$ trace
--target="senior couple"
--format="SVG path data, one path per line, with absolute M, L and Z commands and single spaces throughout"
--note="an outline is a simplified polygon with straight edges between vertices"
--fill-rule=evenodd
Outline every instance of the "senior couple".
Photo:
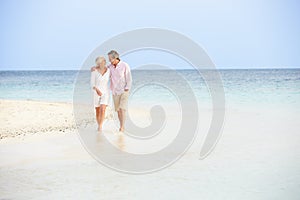
M 96 119 L 98 126 L 98 131 L 101 132 L 102 130 L 103 120 L 104 122 L 106 108 L 109 103 L 110 93 L 111 89 L 113 97 L 115 111 L 118 113 L 118 118 L 120 123 L 120 127 L 119 131 L 124 132 L 125 119 L 128 101 L 129 91 L 131 87 L 132 82 L 132 78 L 129 65 L 126 63 L 120 60 L 118 52 L 112 49 L 108 54 L 110 65 L 106 66 L 106 59 L 102 56 L 97 57 L 95 61 L 96 64 L 97 65 L 91 68 L 91 85 L 93 92 L 93 97 L 94 105 L 96 112 Z M 109 88 L 109 81 L 110 82 L 110 90 Z

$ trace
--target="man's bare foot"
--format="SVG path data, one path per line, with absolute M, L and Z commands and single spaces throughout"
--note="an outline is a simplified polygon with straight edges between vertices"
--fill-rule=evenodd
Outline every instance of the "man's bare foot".
M 119 132 L 124 132 L 124 128 L 122 126 L 119 130 Z
M 100 134 L 102 132 L 102 128 L 100 127 L 99 126 L 97 130 Z

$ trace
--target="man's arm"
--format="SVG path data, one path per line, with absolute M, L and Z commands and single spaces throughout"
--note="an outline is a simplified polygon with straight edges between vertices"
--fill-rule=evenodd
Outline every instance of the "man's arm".
M 92 67 L 91 68 L 91 72 L 95 71 L 96 69 L 96 67 L 94 66 Z
M 126 91 L 130 90 L 132 83 L 132 78 L 130 68 L 128 64 L 125 64 L 126 68 L 125 69 L 125 82 L 126 80 L 125 91 Z

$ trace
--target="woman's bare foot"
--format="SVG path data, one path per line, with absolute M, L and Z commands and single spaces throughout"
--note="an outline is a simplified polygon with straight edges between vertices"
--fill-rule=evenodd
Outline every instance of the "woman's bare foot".
M 101 133 L 102 131 L 102 127 L 98 127 L 97 131 Z
M 121 127 L 119 130 L 119 132 L 124 132 L 124 127 Z

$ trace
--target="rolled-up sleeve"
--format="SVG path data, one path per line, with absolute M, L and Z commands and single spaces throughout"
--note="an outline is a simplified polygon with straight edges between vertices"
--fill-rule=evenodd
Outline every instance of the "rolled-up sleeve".
M 92 73 L 91 71 L 91 75 L 90 86 L 92 90 L 94 86 L 95 87 L 96 87 L 95 84 L 96 80 L 95 82 L 96 74 L 94 70 Z
M 112 79 L 113 79 L 112 75 L 112 71 L 111 66 L 108 66 L 109 72 L 110 86 L 111 91 L 113 91 L 113 83 Z
M 128 64 L 126 62 L 125 67 L 126 65 L 125 72 L 125 79 L 126 83 L 125 88 L 126 89 L 130 90 L 131 88 L 132 82 L 132 78 L 130 68 Z

